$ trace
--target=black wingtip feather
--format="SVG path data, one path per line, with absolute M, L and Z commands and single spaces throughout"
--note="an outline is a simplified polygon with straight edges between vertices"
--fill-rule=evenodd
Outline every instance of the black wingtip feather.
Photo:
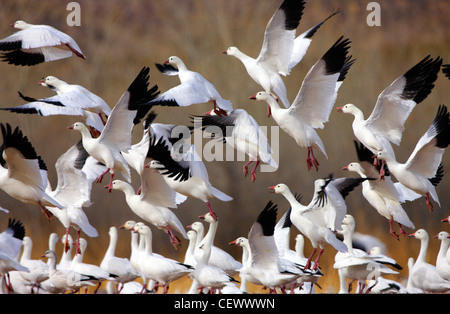
M 344 39 L 342 35 L 328 51 L 324 54 L 322 58 L 326 64 L 326 75 L 332 75 L 336 73 L 340 73 L 344 66 L 349 60 L 347 54 L 350 47 L 350 43 L 352 42 L 348 39 Z M 347 64 L 348 68 L 350 66 Z
M 283 10 L 284 13 L 286 17 L 285 22 L 285 29 L 288 30 L 295 30 L 298 26 L 302 17 L 304 8 L 305 6 L 305 1 L 301 0 L 302 1 L 296 0 L 284 0 L 279 9 Z
M 9 218 L 8 222 L 8 226 L 6 231 L 12 235 L 13 237 L 18 239 L 23 240 L 23 239 L 25 235 L 25 228 L 22 223 L 21 221 Z
M 21 50 L 13 50 L 13 51 L 1 54 L 1 60 L 8 63 L 8 64 L 12 64 L 18 66 L 32 66 L 45 62 L 45 58 L 43 54 L 39 53 L 28 53 Z
M 325 19 L 311 28 L 309 29 L 308 33 L 305 34 L 304 38 L 306 38 L 311 39 L 315 34 L 320 27 L 328 20 L 334 16 L 340 13 L 340 9 L 338 9 L 334 11 Z
M 436 131 L 436 137 L 435 135 L 436 143 L 436 147 L 443 148 L 447 148 L 450 143 L 450 113 L 445 105 L 440 105 L 437 113 L 432 125 L 433 125 Z
M 273 236 L 276 223 L 277 211 L 278 209 L 276 204 L 275 204 L 271 201 L 269 201 L 266 206 L 263 210 L 259 215 L 256 221 L 260 224 L 263 230 L 263 235 L 266 236 Z

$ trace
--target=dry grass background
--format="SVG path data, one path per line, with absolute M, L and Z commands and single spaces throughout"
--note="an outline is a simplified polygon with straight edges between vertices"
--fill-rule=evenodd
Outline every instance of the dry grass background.
M 75 57 L 27 68 L 0 63 L 0 107 L 7 107 L 21 104 L 17 91 L 36 98 L 51 96 L 52 92 L 36 84 L 43 76 L 54 75 L 70 83 L 82 85 L 102 97 L 112 108 L 143 66 L 151 66 L 151 82 L 164 91 L 178 84 L 178 79 L 161 75 L 153 65 L 172 55 L 180 56 L 189 68 L 199 72 L 215 85 L 224 98 L 232 100 L 235 108 L 245 108 L 262 125 L 276 125 L 266 115 L 265 105 L 248 100 L 249 96 L 262 89 L 249 78 L 240 62 L 220 53 L 232 44 L 255 57 L 261 47 L 265 25 L 281 1 L 241 0 L 90 1 L 81 0 L 81 27 L 69 27 L 66 23 L 68 1 L 3 0 L 0 4 L 0 38 L 13 33 L 8 25 L 18 19 L 37 24 L 48 24 L 68 33 L 76 40 L 87 57 L 85 61 Z M 449 21 L 450 3 L 445 0 L 412 1 L 404 0 L 381 0 L 381 27 L 369 27 L 366 23 L 368 0 L 309 0 L 297 33 L 302 32 L 326 17 L 333 9 L 340 8 L 342 12 L 330 20 L 318 31 L 304 59 L 285 80 L 289 98 L 294 98 L 307 71 L 342 34 L 352 40 L 351 54 L 357 59 L 339 93 L 336 107 L 349 102 L 356 103 L 368 116 L 379 93 L 395 79 L 427 55 L 443 57 L 445 63 L 449 63 Z M 257 215 L 270 199 L 279 205 L 279 218 L 289 205 L 282 196 L 269 194 L 267 187 L 282 182 L 287 183 L 292 190 L 303 194 L 305 203 L 312 198 L 313 180 L 333 174 L 337 177 L 350 175 L 340 169 L 356 158 L 351 127 L 352 118 L 333 111 L 324 129 L 319 131 L 329 155 L 328 161 L 319 152 L 320 170 L 307 172 L 305 162 L 306 150 L 298 148 L 285 133 L 280 132 L 280 168 L 274 173 L 259 173 L 255 184 L 241 175 L 242 162 L 211 162 L 206 164 L 213 185 L 235 198 L 232 202 L 211 201 L 213 208 L 221 219 L 215 243 L 240 260 L 241 250 L 226 244 L 239 236 L 245 236 Z M 20 126 L 48 165 L 50 182 L 56 187 L 55 163 L 58 157 L 79 140 L 80 135 L 65 128 L 76 120 L 72 117 L 41 117 L 0 112 L 2 122 Z M 110 195 L 99 185 L 94 185 L 92 193 L 93 205 L 85 210 L 91 222 L 99 232 L 99 238 L 89 238 L 85 261 L 99 265 L 108 244 L 108 227 L 118 226 L 130 219 L 139 220 L 126 205 L 122 191 L 113 191 Z M 362 189 L 358 188 L 347 197 L 348 212 L 356 217 L 358 231 L 378 237 L 386 243 L 388 253 L 405 267 L 398 276 L 389 277 L 401 281 L 407 277 L 407 257 L 418 255 L 419 241 L 402 238 L 399 242 L 388 234 L 388 222 L 371 208 L 361 195 Z M 401 147 L 395 147 L 398 159 L 404 162 L 435 116 L 438 105 L 449 104 L 449 80 L 440 74 L 433 91 L 429 97 L 415 108 L 407 122 Z M 48 222 L 37 207 L 23 204 L 0 192 L 0 205 L 11 210 L 8 215 L 1 213 L 0 222 L 4 229 L 9 216 L 22 220 L 27 233 L 34 241 L 33 258 L 38 258 L 47 247 L 48 236 L 51 232 L 64 233 L 64 229 L 58 221 Z M 428 212 L 423 198 L 403 205 L 418 229 L 426 228 L 432 236 L 449 227 L 439 221 L 447 215 L 450 202 L 449 181 L 447 175 L 438 187 L 442 208 L 436 206 L 433 214 Z M 200 114 L 210 109 L 210 103 L 184 108 L 155 108 L 158 123 L 189 124 L 188 114 Z M 337 273 L 332 267 L 335 252 L 330 246 L 321 260 L 325 275 L 319 282 L 324 289 L 316 291 L 333 293 L 338 290 Z M 184 225 L 189 225 L 208 209 L 201 201 L 188 200 L 175 211 Z M 154 251 L 182 261 L 186 245 L 175 253 L 163 231 L 154 230 Z M 120 231 L 117 255 L 127 257 L 130 252 L 128 232 Z M 428 261 L 434 264 L 439 244 L 438 240 L 430 239 Z M 133 140 L 137 143 L 142 133 L 142 126 L 135 128 Z M 189 283 L 185 281 L 172 291 L 186 291 Z M 449 155 L 446 151 L 443 162 L 445 169 L 450 169 Z M 133 175 L 133 186 L 139 185 L 138 177 Z M 304 254 L 309 255 L 311 249 L 308 242 Z M 298 232 L 294 228 L 292 238 Z

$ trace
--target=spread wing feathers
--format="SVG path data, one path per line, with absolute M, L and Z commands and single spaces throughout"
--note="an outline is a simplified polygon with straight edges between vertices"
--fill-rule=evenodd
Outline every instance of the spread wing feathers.
M 179 74 L 179 72 L 177 68 L 167 63 L 159 64 L 160 63 L 155 63 L 156 68 L 162 73 L 165 75 L 170 76 L 175 76 Z
M 8 167 L 9 175 L 29 185 L 36 186 L 43 190 L 47 184 L 47 168 L 41 157 L 37 155 L 35 150 L 31 143 L 17 126 L 13 131 L 9 124 L 0 124 L 3 138 L 3 143 L 2 152 L 6 157 Z M 6 162 L 2 155 L 3 165 Z
M 375 165 L 374 164 L 375 155 L 366 147 L 361 143 L 355 140 L 354 143 L 357 154 L 358 159 L 360 163 L 364 170 L 367 177 L 378 178 L 381 170 L 381 166 L 384 165 L 385 176 L 391 176 L 388 168 L 387 163 L 383 163 L 379 162 Z
M 340 72 L 344 69 L 346 73 L 353 62 L 349 60 L 347 54 L 350 47 L 350 40 L 340 37 L 336 42 L 310 70 L 307 74 L 297 95 L 289 110 L 291 115 L 296 115 L 299 119 L 315 128 L 323 128 L 328 119 L 337 97 L 337 88 L 338 80 L 345 78 L 345 73 L 342 77 Z
M 388 140 L 397 145 L 400 144 L 405 122 L 416 105 L 423 101 L 431 92 L 434 87 L 434 83 L 440 70 L 442 64 L 442 60 L 439 56 L 434 60 L 428 55 L 403 75 L 398 78 L 379 95 L 373 111 L 365 122 L 374 130 L 385 136 Z
M 120 151 L 128 151 L 131 146 L 131 142 L 132 130 L 135 124 L 140 122 L 140 118 L 144 117 L 151 107 L 146 107 L 147 111 L 138 111 L 142 104 L 149 102 L 157 96 L 158 92 L 156 86 L 148 90 L 150 76 L 148 67 L 144 67 L 126 91 L 121 97 L 113 109 L 99 138 L 100 142 L 108 143 L 108 146 L 115 147 Z
M 0 252 L 3 253 L 12 258 L 15 258 L 20 252 L 22 244 L 22 241 L 25 235 L 25 228 L 21 221 L 15 219 L 9 218 L 8 221 L 8 225 L 6 229 L 0 234 Z
M 450 144 L 450 113 L 445 105 L 441 105 L 438 109 L 435 119 L 424 135 L 419 140 L 415 148 L 406 163 L 407 167 L 412 169 L 428 178 L 433 178 L 436 174 L 436 170 L 439 168 L 445 148 Z

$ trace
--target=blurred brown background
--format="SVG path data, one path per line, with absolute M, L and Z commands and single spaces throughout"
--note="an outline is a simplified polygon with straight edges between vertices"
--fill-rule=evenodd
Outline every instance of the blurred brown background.
M 253 82 L 237 59 L 223 55 L 222 51 L 233 45 L 255 58 L 261 48 L 265 26 L 281 1 L 241 0 L 90 1 L 86 0 L 77 1 L 81 8 L 81 27 L 69 27 L 66 22 L 68 1 L 3 0 L 0 4 L 0 37 L 4 38 L 14 31 L 9 25 L 19 18 L 31 23 L 51 25 L 71 35 L 87 57 L 85 61 L 75 57 L 32 67 L 17 67 L 0 62 L 0 107 L 8 107 L 21 104 L 17 91 L 36 98 L 52 96 L 54 92 L 36 84 L 42 77 L 53 75 L 70 83 L 81 85 L 102 97 L 112 108 L 143 66 L 151 66 L 151 82 L 164 91 L 180 83 L 177 77 L 167 77 L 158 72 L 154 66 L 173 54 L 181 57 L 189 68 L 200 73 L 213 83 L 224 98 L 232 101 L 235 108 L 244 108 L 263 126 L 276 125 L 272 119 L 267 118 L 265 105 L 247 98 L 262 89 Z M 440 56 L 449 64 L 450 24 L 448 18 L 450 3 L 445 0 L 422 1 L 388 0 L 377 1 L 381 6 L 381 27 L 369 27 L 366 22 L 368 1 L 354 0 L 309 0 L 297 32 L 301 33 L 325 18 L 334 9 L 341 8 L 341 13 L 325 23 L 316 34 L 306 56 L 285 80 L 289 98 L 293 100 L 307 71 L 342 34 L 352 40 L 350 53 L 357 59 L 339 92 L 335 107 L 353 102 L 369 115 L 380 92 L 396 78 L 429 54 L 434 58 Z M 270 199 L 279 205 L 279 218 L 289 205 L 282 196 L 269 194 L 267 187 L 283 182 L 304 196 L 303 203 L 308 203 L 312 197 L 313 181 L 332 173 L 336 176 L 354 176 L 340 169 L 356 159 L 351 124 L 353 117 L 332 111 L 329 122 L 319 133 L 325 144 L 329 159 L 317 152 L 321 164 L 319 171 L 306 171 L 306 150 L 299 148 L 289 136 L 280 130 L 280 168 L 274 173 L 258 173 L 256 183 L 242 176 L 242 162 L 211 162 L 206 164 L 213 185 L 233 197 L 234 201 L 227 203 L 212 199 L 212 207 L 221 219 L 215 244 L 225 249 L 240 260 L 241 250 L 226 244 L 240 236 L 246 236 L 255 218 Z M 55 162 L 59 156 L 80 139 L 80 133 L 68 131 L 66 127 L 79 119 L 72 117 L 44 117 L 0 112 L 1 122 L 19 126 L 31 141 L 48 166 L 51 185 L 56 186 Z M 99 232 L 99 238 L 88 238 L 87 262 L 99 264 L 108 245 L 108 227 L 118 226 L 130 219 L 139 220 L 127 206 L 122 192 L 114 191 L 110 194 L 99 184 L 94 184 L 92 192 L 93 205 L 85 210 L 91 222 Z M 360 186 L 347 197 L 348 212 L 356 217 L 357 231 L 377 236 L 386 243 L 389 252 L 405 269 L 396 277 L 399 281 L 407 276 L 406 258 L 418 255 L 419 241 L 402 238 L 399 242 L 389 235 L 388 221 L 377 213 L 363 198 Z M 434 118 L 439 104 L 449 105 L 450 81 L 441 73 L 430 96 L 415 108 L 406 123 L 401 147 L 394 147 L 398 160 L 405 161 Z M 47 247 L 48 236 L 51 232 L 64 233 L 64 229 L 57 219 L 49 223 L 37 207 L 20 203 L 1 191 L 0 205 L 11 210 L 9 214 L 0 213 L 0 229 L 6 228 L 8 217 L 20 219 L 26 227 L 26 234 L 34 240 L 33 258 L 37 258 Z M 430 237 L 450 227 L 439 221 L 449 214 L 448 208 L 450 200 L 448 175 L 437 188 L 442 208 L 436 205 L 433 213 L 428 213 L 424 198 L 408 203 L 404 207 L 417 228 L 425 228 L 430 234 L 429 262 L 434 263 L 440 242 Z M 183 108 L 154 107 L 158 115 L 156 123 L 189 124 L 189 114 L 201 114 L 211 109 L 210 103 Z M 321 262 L 326 276 L 319 281 L 326 293 L 338 291 L 337 272 L 332 267 L 335 251 L 329 246 Z M 184 225 L 189 225 L 208 210 L 202 202 L 192 198 L 174 210 Z M 154 251 L 182 261 L 187 243 L 176 253 L 162 231 L 154 229 Z M 123 230 L 119 234 L 118 256 L 129 256 L 129 234 Z M 134 142 L 139 141 L 143 129 L 139 124 L 134 131 Z M 450 170 L 449 153 L 445 152 L 443 162 L 445 171 Z M 133 172 L 133 184 L 136 189 L 140 178 Z M 309 256 L 310 246 L 307 240 L 305 255 Z M 294 228 L 292 238 L 298 232 Z

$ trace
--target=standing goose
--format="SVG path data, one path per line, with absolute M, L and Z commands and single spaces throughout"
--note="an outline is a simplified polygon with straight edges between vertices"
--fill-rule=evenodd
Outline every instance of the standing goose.
M 441 163 L 443 155 L 450 142 L 450 113 L 445 105 L 441 105 L 432 124 L 425 133 L 418 141 L 413 152 L 405 163 L 398 163 L 393 152 L 383 150 L 377 153 L 378 158 L 386 161 L 389 170 L 396 178 L 400 182 L 406 187 L 419 194 L 425 196 L 428 209 L 432 213 L 433 207 L 430 198 L 431 198 L 440 205 L 438 196 L 435 187 L 441 180 L 443 176 L 443 169 Z
M 270 107 L 272 115 L 277 124 L 290 136 L 296 141 L 297 145 L 308 149 L 306 160 L 309 171 L 313 166 L 318 169 L 319 164 L 314 155 L 313 149 L 319 149 L 327 157 L 323 143 L 315 129 L 324 128 L 324 123 L 328 122 L 329 116 L 337 97 L 337 93 L 350 67 L 354 62 L 347 54 L 350 47 L 350 40 L 341 37 L 308 72 L 294 101 L 287 109 L 281 108 L 276 100 L 270 93 L 264 92 L 260 92 L 250 97 L 250 99 L 267 102 Z
M 97 182 L 101 182 L 103 176 L 110 171 L 110 181 L 107 186 L 109 192 L 111 192 L 113 179 L 116 171 L 119 171 L 129 182 L 131 181 L 130 170 L 128 165 L 121 152 L 127 152 L 131 147 L 132 129 L 142 116 L 138 116 L 138 110 L 142 104 L 147 102 L 155 98 L 157 94 L 157 85 L 148 90 L 149 81 L 149 67 L 144 67 L 120 99 L 112 111 L 101 134 L 98 138 L 93 138 L 89 131 L 83 123 L 77 122 L 68 128 L 81 132 L 83 146 L 89 155 L 105 165 L 107 169 L 103 174 L 99 176 Z
M 0 41 L 0 51 L 3 51 L 2 60 L 14 65 L 29 66 L 71 57 L 73 52 L 77 56 L 85 60 L 86 58 L 73 38 L 51 26 L 45 25 L 37 25 L 26 23 L 20 19 L 10 26 L 20 30 L 19 31 L 1 40 Z M 59 48 L 64 46 L 70 50 Z
M 379 94 L 377 101 L 370 116 L 365 120 L 363 113 L 358 107 L 353 104 L 348 104 L 337 108 L 338 112 L 348 113 L 354 116 L 352 126 L 355 137 L 375 155 L 382 150 L 392 151 L 391 142 L 396 145 L 400 145 L 405 122 L 416 105 L 420 103 L 431 93 L 443 60 L 439 57 L 434 60 L 427 56 L 404 74 L 395 80 Z M 384 167 L 382 167 L 381 175 L 383 175 Z
M 178 75 L 181 84 L 174 87 L 163 93 L 158 97 L 146 104 L 149 106 L 155 105 L 170 106 L 176 106 L 185 107 L 194 104 L 205 103 L 211 101 L 214 105 L 214 111 L 219 114 L 227 113 L 223 110 L 232 110 L 232 105 L 230 101 L 222 98 L 222 97 L 213 85 L 200 74 L 196 72 L 189 70 L 181 59 L 176 56 L 171 56 L 165 61 L 163 65 L 157 64 L 157 68 L 164 74 L 170 76 Z
M 64 208 L 59 202 L 45 192 L 48 183 L 47 176 L 47 168 L 41 157 L 37 155 L 35 150 L 31 143 L 17 126 L 13 131 L 9 124 L 0 124 L 3 140 L 3 144 L 0 148 L 1 155 L 0 156 L 0 188 L 14 198 L 24 203 L 29 204 L 38 205 L 49 220 L 53 215 L 45 206 L 53 206 L 59 209 Z
M 450 243 L 450 236 L 449 232 L 441 231 L 433 238 L 439 239 L 441 242 L 440 248 L 437 256 L 436 263 L 436 269 L 439 275 L 443 278 L 449 281 L 450 281 L 450 265 L 447 260 L 447 256 L 449 251 Z

